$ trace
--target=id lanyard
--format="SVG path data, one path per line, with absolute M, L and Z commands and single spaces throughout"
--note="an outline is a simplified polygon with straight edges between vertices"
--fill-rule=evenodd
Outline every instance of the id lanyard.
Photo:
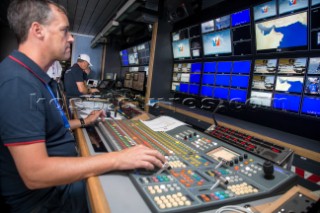
M 70 125 L 66 116 L 57 100 L 53 93 L 53 92 L 49 85 L 34 72 L 33 72 L 31 68 L 30 68 L 25 64 L 18 59 L 10 55 L 9 54 L 9 58 L 14 61 L 16 62 L 26 69 L 38 79 L 42 82 L 50 94 L 54 102 L 56 107 L 59 112 L 64 124 L 65 128 L 69 129 L 70 131 Z

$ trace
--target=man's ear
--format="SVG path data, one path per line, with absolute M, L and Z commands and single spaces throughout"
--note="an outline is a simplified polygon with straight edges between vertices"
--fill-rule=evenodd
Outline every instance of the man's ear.
M 43 39 L 44 35 L 44 29 L 42 24 L 41 26 L 41 24 L 37 22 L 33 22 L 31 25 L 31 26 L 29 31 L 31 35 L 39 39 Z

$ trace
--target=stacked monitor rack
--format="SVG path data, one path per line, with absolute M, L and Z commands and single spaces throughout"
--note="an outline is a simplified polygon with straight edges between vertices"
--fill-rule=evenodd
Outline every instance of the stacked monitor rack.
M 275 195 L 288 189 L 295 184 L 297 176 L 293 173 L 257 155 L 257 153 L 242 149 L 198 131 L 186 125 L 181 125 L 169 130 L 155 131 L 147 126 L 146 122 L 133 120 L 115 120 L 111 119 L 98 123 L 96 127 L 99 136 L 105 146 L 114 151 L 122 150 L 139 144 L 143 144 L 157 150 L 167 156 L 169 168 L 160 173 L 156 171 L 137 170 L 129 173 L 130 178 L 137 190 L 144 199 L 152 212 L 168 213 L 175 212 L 193 212 L 211 209 L 215 209 L 221 206 L 246 202 Z M 157 122 L 157 119 L 162 119 L 160 123 L 164 125 L 164 129 L 172 124 L 173 118 L 162 116 L 151 121 Z M 273 152 L 277 159 L 282 158 L 282 153 Z

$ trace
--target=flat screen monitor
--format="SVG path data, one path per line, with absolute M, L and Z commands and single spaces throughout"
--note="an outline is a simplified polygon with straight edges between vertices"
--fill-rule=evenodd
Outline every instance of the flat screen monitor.
M 311 31 L 311 49 L 314 50 L 319 50 L 320 48 L 320 29 L 316 30 Z
M 246 90 L 230 89 L 229 98 L 230 102 L 238 102 L 245 103 L 247 98 L 247 92 Z
M 179 92 L 186 93 L 190 92 L 189 91 L 189 84 L 180 83 L 180 86 L 179 90 L 180 88 Z
M 308 46 L 308 31 L 307 16 L 307 12 L 300 13 L 291 15 L 271 20 L 258 23 L 255 24 L 256 42 L 256 49 L 258 53 L 269 52 L 278 52 L 296 50 L 306 50 Z
M 234 13 L 231 15 L 232 27 L 235 27 L 236 26 L 245 24 L 250 23 L 250 9 L 248 9 Z
M 202 47 L 201 45 L 201 41 L 200 37 L 195 37 L 197 38 L 192 38 L 190 44 L 191 42 L 191 47 L 189 48 L 194 49 L 198 48 L 198 49 Z
M 199 36 L 201 34 L 201 30 L 200 25 L 196 25 L 194 26 L 189 28 L 189 34 L 190 38 L 194 37 L 195 36 Z
M 189 38 L 189 32 L 188 28 L 187 28 L 180 30 L 179 35 L 181 40 L 184 39 Z
M 190 48 L 189 39 L 183 39 L 185 40 L 174 41 L 172 42 L 173 52 L 174 59 L 185 58 L 189 58 L 190 56 Z
M 235 41 L 233 46 L 234 50 L 234 55 L 237 56 L 248 55 L 252 54 L 251 40 L 248 41 L 236 42 Z
M 196 95 L 200 94 L 199 93 L 199 90 L 200 86 L 199 85 L 195 85 L 191 84 L 189 87 L 189 94 Z
M 281 74 L 303 74 L 306 72 L 307 58 L 280 58 L 279 61 L 278 73 Z
M 216 72 L 216 64 L 218 63 L 214 62 L 205 62 L 204 65 L 203 73 L 204 71 L 205 73 L 208 72 L 212 73 Z
M 272 93 L 270 92 L 251 91 L 250 104 L 255 105 L 262 106 L 271 107 L 272 97 Z
M 232 73 L 249 74 L 251 70 L 251 61 L 247 60 L 245 61 L 234 61 L 233 64 L 233 69 Z
M 215 30 L 219 30 L 229 28 L 230 26 L 230 15 L 228 15 L 218 18 L 217 17 L 214 21 L 215 25 Z
M 255 60 L 254 73 L 275 73 L 277 69 L 277 59 L 257 59 Z
M 228 75 L 216 75 L 215 78 L 216 78 L 215 81 L 215 85 L 220 86 L 229 86 L 230 84 L 230 79 L 231 81 L 230 77 L 232 76 Z
M 311 0 L 311 5 L 314 6 L 320 4 L 320 0 Z
M 223 62 L 218 62 L 217 65 L 217 73 L 230 73 L 232 68 L 232 62 L 230 61 L 221 61 Z
M 316 57 L 312 58 L 309 58 L 309 61 L 308 72 L 306 73 L 311 74 L 320 74 L 320 57 Z
M 203 74 L 202 79 L 202 84 L 204 85 L 209 84 L 213 85 L 215 81 L 215 75 L 209 74 Z
M 255 21 L 268 18 L 271 17 L 276 16 L 277 12 L 276 5 L 276 0 L 272 0 L 272 1 L 267 2 L 254 7 L 254 19 Z
M 180 81 L 183 82 L 189 83 L 190 81 L 190 74 L 186 73 L 183 73 L 182 72 Z
M 241 41 L 251 39 L 251 30 L 250 25 L 248 25 L 244 26 L 235 28 L 232 29 L 233 38 L 233 42 Z
M 202 63 L 200 62 L 198 63 L 192 63 L 191 66 L 191 72 L 195 72 L 196 73 L 201 72 L 202 68 Z
M 274 96 L 273 104 L 273 108 L 278 109 L 285 111 L 290 111 L 297 112 L 299 111 L 301 98 L 302 97 L 294 95 L 279 93 L 275 93 Z
M 131 73 L 126 73 L 125 76 L 125 80 L 131 80 L 132 76 Z
M 129 53 L 128 56 L 129 61 L 129 65 L 135 65 L 139 64 L 138 53 L 136 52 L 132 53 Z
M 215 89 L 214 87 L 213 96 L 213 97 L 219 99 L 228 100 L 229 96 L 229 90 L 226 88 L 222 88 L 216 87 Z
M 179 32 L 173 32 L 172 35 L 172 41 L 176 41 L 180 40 L 180 36 Z
M 120 51 L 121 62 L 122 66 L 128 66 L 129 64 L 128 54 L 127 50 L 124 50 Z
M 272 91 L 274 89 L 275 81 L 275 76 L 273 75 L 253 75 L 252 85 L 252 89 L 263 90 L 268 90 Z
M 318 97 L 311 97 L 305 96 L 303 99 L 302 110 L 300 111 L 304 114 L 316 116 L 320 116 L 320 98 Z
M 174 82 L 173 81 L 171 88 L 171 90 L 178 92 L 180 89 L 180 83 Z
M 212 97 L 213 95 L 213 87 L 207 86 L 202 86 L 201 89 L 201 96 Z
M 117 80 L 115 79 L 116 73 L 106 73 L 105 75 L 105 79 L 108 80 Z
M 277 91 L 281 91 L 291 93 L 300 93 L 303 91 L 303 87 L 304 79 L 303 77 L 282 76 L 277 76 L 276 81 L 276 85 L 275 90 Z
M 249 80 L 249 76 L 243 75 L 232 75 L 231 78 L 231 86 L 234 87 L 243 88 L 247 88 L 248 86 Z
M 230 29 L 226 29 L 228 30 L 217 31 L 212 33 L 202 35 L 204 54 L 206 56 L 215 55 L 219 56 L 220 55 L 231 55 L 232 51 L 231 44 L 231 40 Z
M 308 7 L 308 0 L 278 0 L 279 15 L 280 14 L 282 14 L 291 12 L 296 11 L 302 9 L 304 9 Z
M 311 10 L 310 19 L 311 17 L 311 29 L 313 29 L 320 28 L 320 22 L 319 24 L 320 16 L 320 8 L 316 8 L 316 9 Z
M 316 75 L 318 76 L 308 76 L 306 79 L 305 88 L 304 90 L 305 94 L 311 95 L 320 96 L 320 75 Z
M 208 20 L 210 21 L 203 22 L 201 25 L 201 29 L 202 33 L 206 33 L 209 32 L 214 31 L 214 20 Z
M 190 83 L 200 83 L 200 79 L 201 75 L 199 74 L 191 74 L 190 77 Z

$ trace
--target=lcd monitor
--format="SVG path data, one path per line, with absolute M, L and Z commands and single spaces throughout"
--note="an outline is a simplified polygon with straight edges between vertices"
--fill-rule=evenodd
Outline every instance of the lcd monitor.
M 302 110 L 300 111 L 304 114 L 306 114 L 316 116 L 320 116 L 320 98 L 318 97 L 311 97 L 305 96 L 303 99 Z
M 189 87 L 189 94 L 196 95 L 200 94 L 199 93 L 199 90 L 200 86 L 199 85 L 195 85 L 191 84 Z
M 215 81 L 215 75 L 209 74 L 203 74 L 202 79 L 202 84 L 204 85 L 209 84 L 213 85 Z
M 214 20 L 208 20 L 210 21 L 203 22 L 201 25 L 201 29 L 202 33 L 206 33 L 209 32 L 214 31 Z
M 186 28 L 181 30 L 180 30 L 179 34 L 180 40 L 189 38 L 189 32 L 188 28 Z
M 229 98 L 230 102 L 238 102 L 245 103 L 247 98 L 247 92 L 246 90 L 230 89 Z
M 185 82 L 189 83 L 190 81 L 190 74 L 184 73 L 182 73 L 181 76 L 181 82 Z
M 308 72 L 306 73 L 311 74 L 320 74 L 320 57 L 313 57 L 315 58 L 310 58 L 309 61 Z
M 225 29 L 230 27 L 230 15 L 228 15 L 218 18 L 217 17 L 214 21 L 215 25 L 215 30 L 220 30 Z
M 128 56 L 129 61 L 129 65 L 135 65 L 139 64 L 138 55 L 139 54 L 135 52 L 133 53 L 129 53 Z
M 249 80 L 249 76 L 243 75 L 232 75 L 231 78 L 231 87 L 246 88 L 248 87 Z
M 180 83 L 177 83 L 176 82 L 172 83 L 172 85 L 171 90 L 176 91 L 178 92 L 180 89 Z
M 251 90 L 250 104 L 255 105 L 262 106 L 271 107 L 272 97 L 272 93 L 268 92 L 252 91 Z
M 254 73 L 275 73 L 277 69 L 277 59 L 257 59 L 255 60 Z
M 228 75 L 216 75 L 215 78 L 216 78 L 215 81 L 215 85 L 220 86 L 229 86 L 230 84 L 230 79 L 231 81 L 230 77 L 232 76 Z
M 173 77 L 172 80 L 175 81 L 181 81 L 181 73 L 173 73 Z
M 217 65 L 217 73 L 230 73 L 232 68 L 232 62 L 230 61 L 225 61 L 221 62 L 218 62 Z
M 226 29 L 228 30 L 217 31 L 212 33 L 202 35 L 204 54 L 205 56 L 216 55 L 227 55 L 232 53 L 231 42 L 230 29 Z
M 303 86 L 304 78 L 302 77 L 283 76 L 282 76 L 277 76 L 276 81 L 276 85 L 275 90 L 277 91 L 281 91 L 291 93 L 301 93 L 303 90 Z
M 306 68 L 307 58 L 280 58 L 279 61 L 278 73 L 281 74 L 303 74 L 306 72 Z
M 314 6 L 320 4 L 320 0 L 311 0 L 311 5 Z
M 278 109 L 285 111 L 290 111 L 297 112 L 299 111 L 301 98 L 300 96 L 287 94 L 281 93 L 275 93 L 274 95 L 273 104 L 273 108 Z
M 226 88 L 222 88 L 216 87 L 215 89 L 214 87 L 213 96 L 213 97 L 219 99 L 228 100 L 229 94 L 229 90 Z
M 319 30 L 315 30 L 311 31 L 311 49 L 314 50 L 319 50 L 320 48 L 320 28 Z
M 179 92 L 186 93 L 190 92 L 189 91 L 189 84 L 180 83 L 180 85 Z
M 201 86 L 201 96 L 212 97 L 213 93 L 213 87 L 207 86 Z
M 189 39 L 183 39 L 185 40 L 174 41 L 172 42 L 173 52 L 174 59 L 185 58 L 189 58 L 190 56 L 190 48 Z
M 241 41 L 251 39 L 251 29 L 249 25 L 245 26 L 234 28 L 232 30 L 233 37 L 231 38 L 233 38 L 233 42 Z
M 129 64 L 128 54 L 127 50 L 124 50 L 120 51 L 121 62 L 122 66 L 128 66 Z
M 203 71 L 204 73 L 208 72 L 212 73 L 216 72 L 216 64 L 218 63 L 214 62 L 206 62 L 204 63 L 204 67 Z
M 254 19 L 255 21 L 268 18 L 275 16 L 276 16 L 277 12 L 276 5 L 276 0 L 272 0 L 272 1 L 267 2 L 254 7 Z
M 312 95 L 320 96 L 320 75 L 316 75 L 318 76 L 309 76 L 306 78 L 305 89 L 304 88 L 305 94 Z
M 313 29 L 320 28 L 320 22 L 319 24 L 320 16 L 320 8 L 316 8 L 316 9 L 311 10 L 310 19 L 311 17 L 311 29 Z
M 308 7 L 308 0 L 278 0 L 279 15 L 280 14 L 282 14 L 291 12 L 296 11 L 302 9 L 304 9 Z
M 235 56 L 249 55 L 253 53 L 252 52 L 251 40 L 248 41 L 236 42 L 235 41 L 233 45 L 234 53 Z
M 273 75 L 253 75 L 252 85 L 252 89 L 263 90 L 268 90 L 272 91 L 274 88 L 275 80 L 275 76 Z
M 248 9 L 234 13 L 231 15 L 232 27 L 235 27 L 236 26 L 245 24 L 250 23 L 250 9 Z
M 190 83 L 200 83 L 200 79 L 201 75 L 199 74 L 191 74 L 190 77 Z
M 180 37 L 179 32 L 173 32 L 172 35 L 172 41 L 176 41 L 180 40 Z
M 201 49 L 201 41 L 200 37 L 195 37 L 197 38 L 192 38 L 190 44 L 191 42 L 191 47 L 189 48 L 194 49 Z
M 291 15 L 267 21 L 261 22 L 255 24 L 256 44 L 256 49 L 258 53 L 271 52 L 278 52 L 296 50 L 306 50 L 308 46 L 308 31 L 307 12 L 300 13 Z
M 191 72 L 195 72 L 196 73 L 201 72 L 202 68 L 202 63 L 200 62 L 196 63 L 192 63 L 191 66 Z
M 199 36 L 201 34 L 201 30 L 200 25 L 196 25 L 194 26 L 189 28 L 190 39 L 191 38 L 195 36 Z
M 245 61 L 234 61 L 233 64 L 233 69 L 232 73 L 234 74 L 236 73 L 245 74 L 249 74 L 251 70 L 251 61 L 247 60 Z

